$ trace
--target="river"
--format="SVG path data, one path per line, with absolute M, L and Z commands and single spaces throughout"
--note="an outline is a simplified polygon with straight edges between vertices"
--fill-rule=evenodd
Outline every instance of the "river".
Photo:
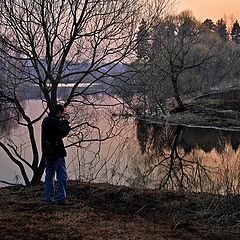
M 69 179 L 80 179 L 84 181 L 103 182 L 139 187 L 143 187 L 167 189 L 186 189 L 190 191 L 198 191 L 227 194 L 228 193 L 240 193 L 240 160 L 239 156 L 240 132 L 205 128 L 200 128 L 151 124 L 131 118 L 123 118 L 119 119 L 114 119 L 114 130 L 111 134 L 116 136 L 104 142 L 82 142 L 78 148 L 74 146 L 67 147 L 68 156 L 67 161 Z M 14 142 L 18 146 L 22 156 L 26 159 L 31 160 L 31 154 L 30 144 L 27 139 L 27 132 L 25 127 L 16 125 L 18 126 L 12 126 L 9 135 L 9 141 Z M 19 169 L 10 161 L 1 148 L 0 150 L 1 161 L 0 176 L 0 180 L 5 180 L 11 182 L 22 182 Z M 92 120 L 99 128 L 104 129 L 103 134 L 107 133 L 111 124 L 109 120 L 113 120 L 112 113 L 100 108 L 96 111 L 97 115 L 91 116 L 94 121 Z M 43 107 L 41 100 L 30 100 L 26 102 L 26 111 L 33 119 L 41 114 Z M 35 124 L 35 132 L 38 145 L 40 152 L 40 127 L 41 121 Z M 96 132 L 88 130 L 84 132 L 84 137 L 95 136 Z M 73 142 L 73 138 L 76 132 L 69 139 L 65 139 L 65 144 L 68 146 Z M 81 117 L 81 121 L 86 120 L 83 116 L 87 114 L 83 109 L 78 111 Z M 30 177 L 31 172 L 27 171 Z M 77 119 L 72 119 L 73 123 Z

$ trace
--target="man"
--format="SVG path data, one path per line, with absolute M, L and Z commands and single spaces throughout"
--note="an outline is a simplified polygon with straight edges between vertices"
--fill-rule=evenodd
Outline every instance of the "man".
M 48 204 L 54 203 L 54 199 L 57 204 L 64 204 L 66 197 L 67 174 L 65 161 L 66 153 L 62 139 L 67 136 L 70 130 L 69 121 L 68 123 L 69 117 L 65 112 L 65 109 L 63 105 L 57 104 L 43 121 L 42 124 L 42 152 L 45 159 L 45 202 Z M 57 189 L 56 196 L 54 196 L 54 186 L 55 172 L 57 175 Z

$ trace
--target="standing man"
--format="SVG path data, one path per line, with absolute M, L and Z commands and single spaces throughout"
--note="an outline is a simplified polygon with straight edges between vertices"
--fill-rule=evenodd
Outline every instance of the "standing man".
M 42 124 L 42 152 L 45 159 L 45 202 L 48 204 L 54 203 L 54 199 L 57 204 L 64 204 L 66 197 L 67 174 L 65 161 L 66 153 L 65 147 L 62 139 L 68 135 L 70 130 L 69 121 L 68 123 L 69 117 L 65 112 L 64 105 L 57 104 L 43 121 Z M 57 175 L 57 188 L 56 197 L 54 194 L 54 186 L 55 172 Z

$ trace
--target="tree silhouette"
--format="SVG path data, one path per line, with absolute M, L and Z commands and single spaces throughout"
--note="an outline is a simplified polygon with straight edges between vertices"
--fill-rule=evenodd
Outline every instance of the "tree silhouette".
M 163 82 L 167 86 L 166 81 L 171 82 L 172 87 L 168 94 L 173 95 L 178 105 L 180 111 L 185 110 L 185 106 L 182 100 L 179 85 L 180 77 L 185 73 L 195 68 L 199 67 L 210 60 L 214 54 L 214 41 L 207 44 L 203 40 L 205 37 L 204 33 L 200 31 L 201 26 L 190 12 L 184 12 L 176 16 L 168 16 L 164 19 L 161 19 L 156 25 L 153 31 L 152 57 L 150 60 L 150 64 L 152 64 L 152 68 L 153 74 L 156 70 L 158 71 L 157 78 L 159 83 Z
M 140 24 L 139 29 L 139 30 L 137 34 L 137 42 L 138 42 L 136 51 L 137 53 L 137 58 L 139 62 L 143 62 L 147 60 L 149 54 L 150 46 L 149 40 L 150 40 L 149 28 L 145 20 L 143 18 Z
M 112 79 L 118 77 L 113 73 L 116 68 L 127 64 L 132 57 L 136 47 L 137 25 L 144 15 L 150 22 L 170 4 L 170 0 L 152 1 L 152 2 L 133 0 L 115 0 L 111 1 L 99 0 L 67 0 L 10 0 L 1 2 L 1 21 L 0 25 L 1 31 L 1 49 L 0 59 L 6 63 L 4 71 L 8 74 L 6 85 L 10 88 L 0 96 L 10 103 L 16 114 L 13 119 L 27 130 L 32 154 L 31 159 L 25 159 L 22 154 L 20 145 L 0 142 L 0 147 L 5 151 L 12 162 L 18 165 L 26 185 L 39 183 L 43 174 L 44 162 L 39 153 L 39 147 L 36 140 L 36 124 L 44 117 L 46 113 L 54 107 L 60 98 L 74 113 L 72 131 L 72 140 L 70 146 L 82 147 L 83 143 L 90 142 L 101 142 L 111 137 L 114 123 L 108 125 L 110 130 L 103 133 L 97 125 L 101 118 L 97 110 L 101 106 L 105 107 L 113 105 L 112 103 L 97 102 L 90 97 L 89 89 L 97 84 L 105 87 L 96 90 L 90 94 L 107 94 L 116 101 L 117 99 L 107 92 L 113 86 Z M 44 110 L 33 120 L 25 110 L 19 95 L 26 86 L 30 93 L 35 88 L 40 92 L 39 96 L 43 102 Z M 60 91 L 60 84 L 72 82 L 72 84 L 65 96 L 61 98 Z M 28 176 L 26 168 L 30 169 L 32 176 Z M 91 110 L 87 111 L 88 106 Z
M 235 20 L 237 21 L 233 24 L 231 32 L 231 37 L 232 41 L 236 43 L 237 44 L 239 44 L 240 42 L 240 26 L 238 20 Z
M 217 21 L 216 26 L 217 26 L 216 29 L 221 39 L 226 42 L 227 40 L 228 42 L 228 34 L 226 24 L 226 23 L 221 17 L 221 19 Z
M 202 23 L 202 28 L 203 26 L 204 30 L 210 30 L 211 32 L 215 32 L 217 27 L 216 24 L 211 20 L 213 19 L 207 19 Z

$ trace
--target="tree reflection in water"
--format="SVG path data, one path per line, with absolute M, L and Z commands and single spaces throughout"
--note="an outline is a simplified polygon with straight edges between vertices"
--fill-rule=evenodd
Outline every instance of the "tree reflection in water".
M 69 154 L 69 163 L 71 176 L 88 181 L 103 181 L 115 184 L 124 184 L 141 187 L 148 187 L 166 189 L 185 189 L 189 191 L 198 191 L 218 193 L 240 193 L 240 132 L 234 131 L 221 131 L 213 129 L 195 128 L 189 128 L 178 126 L 162 126 L 154 124 L 149 124 L 144 121 L 139 121 L 134 124 L 132 120 L 117 119 L 113 122 L 119 124 L 114 138 L 105 143 L 100 143 L 100 145 L 92 144 L 84 148 L 79 148 L 75 155 L 74 146 L 68 148 Z M 18 124 L 22 120 L 17 116 L 13 116 L 11 109 L 11 105 L 0 112 L 0 133 L 6 144 L 13 143 L 11 139 L 12 128 L 19 128 Z M 20 143 L 18 149 L 16 145 L 12 149 L 14 153 L 23 153 L 28 157 L 32 155 L 24 149 L 29 145 Z M 95 132 L 81 131 L 81 133 L 71 137 L 81 137 L 81 134 L 87 134 L 93 138 L 99 133 L 97 128 Z M 99 128 L 103 129 L 109 129 L 109 122 L 99 122 Z M 83 109 L 77 113 L 84 118 L 84 112 L 88 109 Z M 99 116 L 107 115 L 112 116 L 111 114 L 104 111 Z M 96 121 L 104 118 L 96 118 L 92 117 L 92 121 Z M 136 124 L 136 133 L 132 129 Z M 71 139 L 68 139 L 68 145 L 71 145 Z M 34 110 L 41 105 L 34 105 Z M 76 117 L 77 122 L 81 117 Z M 4 120 L 15 119 L 11 121 Z M 37 137 L 39 133 L 37 129 Z M 101 145 L 101 152 L 99 147 Z
M 185 189 L 191 191 L 195 191 L 221 193 L 225 194 L 230 193 L 240 193 L 240 161 L 239 154 L 240 132 L 236 131 L 232 131 L 201 128 L 189 128 L 181 126 L 162 126 L 155 124 L 149 124 L 144 121 L 137 121 L 137 137 L 141 154 L 135 157 L 133 176 L 130 181 L 131 184 L 140 186 L 157 187 L 161 189 Z

